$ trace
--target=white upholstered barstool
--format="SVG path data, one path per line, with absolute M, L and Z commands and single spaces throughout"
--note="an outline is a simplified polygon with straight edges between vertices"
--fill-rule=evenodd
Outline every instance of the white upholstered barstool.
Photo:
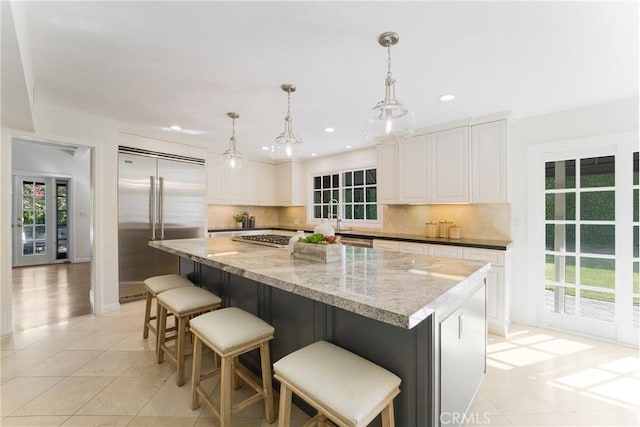
M 146 292 L 146 301 L 143 334 L 144 339 L 148 338 L 149 331 L 151 330 L 156 336 L 157 341 L 157 316 L 158 310 L 156 305 L 156 316 L 151 316 L 151 309 L 153 298 L 156 298 L 158 294 L 172 289 L 193 286 L 192 282 L 185 278 L 176 274 L 168 274 L 164 275 L 151 277 L 144 281 L 144 285 Z M 150 323 L 155 320 L 154 324 Z
M 222 300 L 218 296 L 202 288 L 193 286 L 168 290 L 157 295 L 158 307 L 158 328 L 157 335 L 158 339 L 156 353 L 158 363 L 162 363 L 166 354 L 177 364 L 176 383 L 180 387 L 185 383 L 184 367 L 186 355 L 185 348 L 188 324 L 190 318 L 220 308 Z M 175 316 L 177 330 L 175 336 L 167 337 L 167 330 L 166 326 L 168 313 Z M 172 353 L 166 343 L 173 339 L 177 339 L 175 353 Z
M 220 426 L 227 427 L 231 425 L 231 416 L 250 405 L 264 400 L 266 421 L 271 424 L 275 420 L 269 349 L 269 341 L 273 338 L 274 328 L 262 320 L 236 307 L 229 307 L 198 316 L 191 321 L 191 331 L 194 337 L 191 394 L 191 409 L 199 408 L 199 398 L 202 397 L 215 415 L 219 417 Z M 262 385 L 255 382 L 248 372 L 235 361 L 237 357 L 256 348 L 260 349 Z M 235 374 L 239 377 L 257 393 L 232 407 L 231 402 L 231 395 Z M 203 344 L 214 351 L 221 359 L 220 367 L 206 374 L 201 374 L 202 348 Z M 200 384 L 202 380 L 212 377 L 220 371 L 220 406 L 218 407 L 212 399 L 209 392 L 205 391 Z
M 305 425 L 324 423 L 325 417 L 340 427 L 366 426 L 380 413 L 382 413 L 382 427 L 394 427 L 393 399 L 399 394 L 400 378 L 383 368 L 342 348 L 325 341 L 318 341 L 284 357 L 274 364 L 274 377 L 280 382 L 279 427 L 289 426 L 290 421 L 292 392 L 299 396 L 317 410 L 318 414 Z

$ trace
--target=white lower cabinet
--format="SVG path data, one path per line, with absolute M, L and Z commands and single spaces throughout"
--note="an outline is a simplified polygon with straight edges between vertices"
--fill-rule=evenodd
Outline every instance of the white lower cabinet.
M 449 257 L 456 258 L 462 258 L 463 249 L 462 247 L 443 245 L 429 245 L 428 255 L 435 256 Z
M 486 336 L 485 309 L 485 287 L 483 286 L 464 302 L 462 306 L 439 322 L 440 345 L 440 376 L 439 380 L 440 390 L 440 420 L 443 425 L 460 425 L 462 416 L 468 409 L 476 393 L 485 372 Z
M 374 239 L 373 248 L 406 253 L 412 253 L 472 260 L 482 261 L 491 263 L 491 268 L 488 273 L 486 282 L 487 304 L 486 308 L 488 328 L 490 332 L 505 337 L 511 322 L 510 307 L 510 285 L 509 281 L 510 255 L 509 250 L 497 250 L 433 244 L 378 239 Z
M 398 252 L 421 254 L 428 255 L 428 249 L 429 245 L 425 244 L 408 242 L 398 242 Z
M 374 239 L 373 242 L 373 248 L 383 250 L 396 251 L 396 253 L 399 249 L 399 243 L 398 241 L 386 240 Z
M 463 258 L 471 260 L 485 261 L 491 263 L 491 269 L 488 274 L 487 279 L 487 319 L 490 332 L 503 336 L 507 333 L 511 322 L 509 297 L 510 293 L 509 275 L 506 273 L 506 269 L 510 268 L 510 252 L 485 249 L 471 248 L 463 248 Z

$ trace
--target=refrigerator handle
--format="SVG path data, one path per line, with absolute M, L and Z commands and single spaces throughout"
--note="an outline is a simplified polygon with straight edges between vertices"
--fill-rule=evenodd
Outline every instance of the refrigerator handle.
M 156 240 L 156 201 L 155 177 L 150 175 L 150 187 L 149 210 L 149 221 L 151 228 L 151 240 Z
M 165 239 L 164 232 L 164 222 L 163 217 L 164 205 L 163 201 L 164 197 L 164 181 L 163 177 L 159 177 L 159 200 L 158 205 L 159 219 L 158 221 L 160 225 L 160 239 Z

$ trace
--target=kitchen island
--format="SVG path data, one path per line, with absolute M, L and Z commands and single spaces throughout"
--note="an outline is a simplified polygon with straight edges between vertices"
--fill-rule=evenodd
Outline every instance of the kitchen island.
M 368 248 L 344 247 L 344 260 L 326 264 L 294 259 L 286 249 L 271 248 L 233 241 L 226 236 L 207 239 L 187 239 L 149 242 L 152 247 L 181 256 L 180 272 L 198 284 L 221 296 L 225 306 L 237 306 L 262 318 L 273 325 L 276 331 L 272 346 L 272 361 L 277 360 L 290 352 L 321 339 L 332 342 L 392 371 L 402 379 L 401 392 L 395 401 L 395 417 L 397 426 L 435 426 L 453 419 L 460 419 L 471 403 L 485 372 L 486 337 L 485 280 L 489 265 L 485 263 L 377 250 Z M 258 370 L 257 358 L 253 355 L 242 361 L 253 369 Z

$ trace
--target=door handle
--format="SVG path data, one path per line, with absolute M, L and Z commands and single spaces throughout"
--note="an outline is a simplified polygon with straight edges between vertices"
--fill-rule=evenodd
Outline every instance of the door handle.
M 152 234 L 151 236 L 151 240 L 156 240 L 156 199 L 155 194 L 156 196 L 155 185 L 155 177 L 150 175 L 150 188 L 149 211 L 149 220 L 151 227 Z
M 161 177 L 159 177 L 159 201 L 158 205 L 159 207 L 158 212 L 159 212 L 160 234 L 160 239 L 164 239 L 165 238 L 164 233 L 164 226 L 163 213 L 164 207 L 163 203 L 164 195 L 164 179 Z
M 458 339 L 462 339 L 464 324 L 464 313 L 463 313 L 458 316 Z

